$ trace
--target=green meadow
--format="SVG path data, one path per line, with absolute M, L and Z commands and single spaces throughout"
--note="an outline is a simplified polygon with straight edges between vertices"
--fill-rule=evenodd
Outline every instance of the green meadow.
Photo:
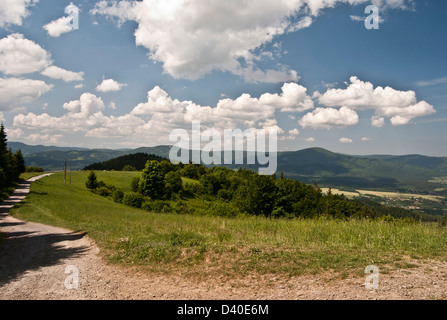
M 260 217 L 247 217 L 225 218 L 202 215 L 185 215 L 155 213 L 129 207 L 93 193 L 84 187 L 88 172 L 72 172 L 70 184 L 64 184 L 63 173 L 56 173 L 33 183 L 28 198 L 10 211 L 13 216 L 23 220 L 48 224 L 86 233 L 98 245 L 105 260 L 113 264 L 141 266 L 155 272 L 174 273 L 183 273 L 196 276 L 220 274 L 233 277 L 254 272 L 263 274 L 272 273 L 295 275 L 332 271 L 338 274 L 361 274 L 367 265 L 376 265 L 384 272 L 395 268 L 410 267 L 409 258 L 423 261 L 428 259 L 447 261 L 447 228 L 434 224 L 416 222 L 365 220 L 301 219 L 288 220 L 284 219 L 273 220 Z M 102 180 L 107 184 L 112 184 L 124 191 L 130 191 L 130 179 L 140 176 L 138 172 L 97 172 L 98 180 Z M 206 202 L 199 199 L 191 199 L 191 204 L 207 206 Z

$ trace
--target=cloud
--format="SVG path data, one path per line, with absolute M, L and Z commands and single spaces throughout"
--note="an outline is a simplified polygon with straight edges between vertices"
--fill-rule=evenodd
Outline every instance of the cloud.
M 60 79 L 67 82 L 74 81 L 82 81 L 84 73 L 82 72 L 73 72 L 54 66 L 50 54 L 38 44 L 26 38 L 21 34 L 16 33 L 7 36 L 7 37 L 0 39 L 0 72 L 2 72 L 6 75 L 11 75 L 15 76 L 40 72 L 44 75 L 54 79 Z
M 0 40 L 0 71 L 7 75 L 19 75 L 38 72 L 52 64 L 51 58 L 50 54 L 36 43 L 27 39 L 21 34 L 14 33 Z
M 49 23 L 43 26 L 43 27 L 51 37 L 58 37 L 65 33 L 67 33 L 73 30 L 73 29 L 70 25 L 70 21 L 71 23 L 72 19 L 71 17 L 62 17 L 58 19 L 53 21 Z
M 290 26 L 288 30 L 286 31 L 291 32 L 293 32 L 306 28 L 310 27 L 311 23 L 312 25 L 313 20 L 311 17 L 307 16 L 300 20 L 295 24 Z
M 152 60 L 163 64 L 164 72 L 174 77 L 195 80 L 214 70 L 226 71 L 243 76 L 247 76 L 247 80 L 253 80 L 253 73 L 258 74 L 258 70 L 253 65 L 254 56 L 253 51 L 262 45 L 271 42 L 274 37 L 284 33 L 287 25 L 283 20 L 293 14 L 296 6 L 288 1 L 221 1 L 208 2 L 202 1 L 182 1 L 168 0 L 163 2 L 147 0 L 141 2 L 129 1 L 112 2 L 110 6 L 105 0 L 97 3 L 95 9 L 91 12 L 117 18 L 121 23 L 130 20 L 135 21 L 139 24 L 135 34 L 136 44 L 148 49 Z M 280 80 L 290 79 L 290 71 L 276 70 L 281 73 Z M 239 59 L 243 60 L 250 66 L 244 68 Z M 278 79 L 277 73 L 273 78 Z M 271 77 L 273 71 L 269 71 Z
M 52 21 L 42 27 L 44 28 L 51 37 L 58 37 L 64 34 L 72 31 L 78 28 L 78 22 L 77 18 L 79 13 L 79 8 L 72 3 L 65 8 L 65 13 L 71 14 L 69 16 L 65 16 Z
M 129 113 L 121 116 L 108 116 L 104 114 L 107 110 L 113 109 L 114 103 L 107 108 L 102 99 L 91 93 L 83 93 L 78 100 L 69 101 L 62 106 L 66 113 L 58 117 L 45 113 L 38 115 L 32 113 L 16 115 L 14 119 L 14 127 L 50 134 L 68 133 L 79 134 L 97 139 L 115 139 L 114 144 L 120 139 L 128 141 L 138 141 L 142 144 L 148 143 L 155 144 L 168 144 L 169 133 L 174 129 L 183 129 L 190 130 L 193 121 L 200 121 L 205 128 L 214 128 L 219 131 L 226 129 L 276 129 L 280 135 L 286 134 L 278 125 L 275 116 L 275 112 L 300 112 L 313 108 L 313 101 L 306 93 L 306 89 L 296 83 L 286 83 L 279 94 L 264 93 L 258 98 L 243 94 L 235 99 L 221 99 L 215 107 L 202 106 L 190 101 L 182 101 L 170 97 L 168 93 L 157 86 L 148 92 L 147 101 L 139 104 Z M 296 129 L 290 131 L 287 136 L 281 136 L 280 139 L 292 139 L 300 132 Z
M 97 3 L 90 13 L 104 15 L 116 20 L 119 25 L 127 21 L 136 21 L 137 27 L 134 35 L 136 44 L 149 50 L 149 56 L 152 61 L 161 63 L 165 72 L 175 78 L 195 80 L 213 71 L 229 72 L 242 77 L 248 82 L 277 82 L 296 81 L 297 72 L 285 66 L 281 66 L 275 70 L 260 70 L 256 65 L 256 61 L 259 56 L 274 56 L 268 47 L 279 36 L 309 27 L 323 9 L 334 7 L 337 3 L 362 4 L 370 0 L 249 0 L 207 1 L 203 0 L 191 1 L 166 0 L 120 1 L 103 1 Z M 379 2 L 382 8 L 403 8 L 406 1 L 387 0 Z
M 22 25 L 22 20 L 30 15 L 28 8 L 38 2 L 38 0 L 2 0 L 0 3 L 0 28 L 13 24 L 18 25 Z
M 372 126 L 380 128 L 384 126 L 385 124 L 385 119 L 384 117 L 380 117 L 374 116 L 371 121 L 372 122 Z
M 127 86 L 127 84 L 123 84 L 116 81 L 112 79 L 104 79 L 102 83 L 96 87 L 96 90 L 100 92 L 113 92 L 120 91 L 123 87 Z
M 29 141 L 33 143 L 52 144 L 58 144 L 63 140 L 64 136 L 61 134 L 52 135 L 48 134 L 32 133 L 34 134 L 31 134 L 27 137 L 22 139 Z
M 19 128 L 15 129 L 6 128 L 6 132 L 9 139 L 15 140 L 23 137 L 24 136 L 24 132 L 23 130 Z
M 361 22 L 365 21 L 365 17 L 352 15 L 351 14 L 350 19 L 353 21 Z
M 49 85 L 42 81 L 36 80 L 13 78 L 0 78 L 0 110 L 8 111 L 18 107 L 24 104 L 31 103 L 44 94 L 50 91 L 54 87 L 51 85 Z
M 312 137 L 304 139 L 306 142 L 315 142 L 316 141 L 315 138 Z
M 86 118 L 89 116 L 93 115 L 102 111 L 105 109 L 105 105 L 101 98 L 97 97 L 93 94 L 89 93 L 85 93 L 81 95 L 80 100 L 76 100 L 63 104 L 63 108 L 74 114 L 76 113 L 80 118 Z
M 288 70 L 286 66 L 283 66 L 277 70 L 271 69 L 264 71 L 259 69 L 253 70 L 252 68 L 248 68 L 240 70 L 237 74 L 242 75 L 246 82 L 257 83 L 276 83 L 292 81 L 298 81 L 299 77 L 296 71 L 292 70 Z
M 349 138 L 341 138 L 338 140 L 342 143 L 348 144 L 352 144 L 353 142 L 353 140 Z
M 201 106 L 189 101 L 180 101 L 172 99 L 165 91 L 158 87 L 148 92 L 148 102 L 140 104 L 133 109 L 132 114 L 139 115 L 146 115 L 151 114 L 157 117 L 164 115 L 167 117 L 173 117 L 173 122 L 177 115 L 184 113 L 179 117 L 185 121 L 199 120 L 205 123 L 219 123 L 223 126 L 229 123 L 240 123 L 251 126 L 257 124 L 262 120 L 269 119 L 273 119 L 275 115 L 275 111 L 286 112 L 300 112 L 314 108 L 313 101 L 306 93 L 307 89 L 295 83 L 287 83 L 283 85 L 281 94 L 274 94 L 266 93 L 257 98 L 253 97 L 248 94 L 243 94 L 239 97 L 235 99 L 221 99 L 215 108 L 207 106 Z
M 288 135 L 286 136 L 279 136 L 279 139 L 277 140 L 295 140 L 296 138 L 300 133 L 301 132 L 297 129 L 293 129 L 288 131 Z M 283 130 L 277 126 L 277 127 L 273 129 L 276 129 L 278 133 L 283 133 Z M 268 130 L 270 129 L 265 129 Z
M 40 73 L 48 77 L 55 79 L 60 79 L 66 82 L 79 81 L 83 81 L 84 72 L 74 72 L 70 71 L 54 66 L 49 66 Z
M 35 131 L 38 133 L 49 134 L 56 136 L 63 134 L 82 134 L 86 137 L 92 137 L 104 139 L 113 139 L 118 138 L 128 139 L 132 137 L 135 133 L 136 128 L 144 125 L 144 121 L 132 115 L 126 115 L 118 117 L 112 116 L 107 116 L 102 113 L 106 108 L 102 99 L 90 93 L 83 93 L 79 100 L 75 100 L 65 103 L 62 107 L 68 112 L 59 117 L 52 116 L 46 113 L 38 115 L 32 113 L 15 115 L 13 123 L 14 127 Z
M 333 108 L 318 108 L 302 117 L 298 123 L 304 128 L 323 129 L 329 129 L 333 126 L 337 126 L 341 127 L 357 125 L 359 122 L 359 117 L 357 113 L 349 108 L 344 106 L 338 110 Z
M 363 110 L 370 109 L 375 110 L 375 115 L 373 119 L 373 125 L 379 127 L 384 125 L 384 117 L 389 117 L 393 126 L 410 124 L 414 118 L 431 115 L 436 112 L 433 106 L 424 101 L 418 102 L 414 91 L 402 91 L 396 90 L 390 87 L 378 87 L 374 88 L 373 84 L 369 82 L 364 82 L 355 77 L 350 77 L 350 84 L 346 83 L 347 89 L 332 89 L 327 91 L 323 94 L 318 96 L 319 103 L 328 106 L 346 106 L 355 110 Z
M 300 131 L 299 130 L 295 128 L 295 129 L 289 131 L 290 136 L 291 135 L 295 135 L 295 136 L 300 134 Z
M 447 82 L 447 77 L 442 77 L 434 79 L 425 81 L 419 81 L 415 83 L 417 86 L 422 87 L 429 86 L 433 86 L 441 84 L 446 84 Z

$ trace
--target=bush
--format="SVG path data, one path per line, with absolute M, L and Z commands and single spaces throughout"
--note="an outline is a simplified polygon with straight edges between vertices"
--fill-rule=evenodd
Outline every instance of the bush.
M 291 215 L 282 207 L 276 207 L 278 208 L 274 208 L 274 210 L 272 212 L 272 218 L 279 218 L 290 217 Z
M 442 227 L 446 227 L 447 225 L 447 215 L 443 216 L 438 222 L 439 226 Z
M 167 174 L 166 175 L 166 189 L 168 189 L 174 193 L 178 193 L 179 192 L 183 189 L 183 181 L 182 181 L 180 173 L 172 171 Z
M 398 221 L 398 219 L 396 219 L 390 215 L 386 215 L 384 216 L 383 216 L 378 219 L 379 221 L 383 221 L 389 223 L 397 223 Z
M 191 211 L 188 207 L 186 203 L 180 200 L 179 200 L 174 204 L 173 211 L 177 214 L 187 214 L 191 212 Z
M 230 191 L 226 189 L 220 189 L 217 194 L 218 198 L 222 200 L 226 200 L 228 201 L 232 200 L 232 195 L 231 191 Z
M 140 178 L 136 177 L 134 177 L 133 179 L 132 177 L 131 184 L 131 188 L 132 192 L 138 193 L 139 191 L 139 184 Z
M 44 172 L 44 169 L 40 167 L 38 167 L 26 166 L 25 172 L 37 173 Z
M 150 200 L 143 203 L 141 208 L 147 211 L 149 211 L 159 213 L 169 213 L 173 212 L 173 210 L 169 202 L 160 200 Z
M 125 165 L 122 170 L 122 171 L 126 171 L 130 172 L 137 171 L 137 170 L 134 166 L 130 165 Z
M 172 208 L 169 202 L 164 201 L 160 200 L 157 200 L 153 201 L 153 211 L 159 213 L 168 213 L 172 212 Z
M 123 204 L 133 207 L 137 208 L 141 208 L 145 200 L 145 197 L 140 194 L 133 192 L 128 192 L 124 194 L 123 199 Z
M 112 196 L 114 202 L 121 203 L 123 202 L 124 192 L 118 189 L 116 190 L 114 190 Z
M 215 216 L 224 217 L 235 217 L 241 214 L 240 210 L 234 205 L 230 203 L 219 201 L 217 201 L 212 203 L 209 209 L 208 213 Z
M 152 201 L 146 201 L 142 204 L 141 209 L 151 212 L 153 211 L 153 208 Z
M 111 194 L 112 193 L 110 189 L 106 186 L 102 186 L 98 188 L 95 190 L 95 194 L 96 193 L 101 196 L 105 197 L 109 197 Z

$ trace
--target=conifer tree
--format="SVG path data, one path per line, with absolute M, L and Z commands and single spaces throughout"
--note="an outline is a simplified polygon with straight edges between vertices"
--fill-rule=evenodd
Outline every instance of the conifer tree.
M 89 175 L 87 176 L 86 187 L 87 189 L 92 190 L 97 189 L 99 185 L 98 184 L 97 178 L 95 173 L 94 171 L 90 171 Z

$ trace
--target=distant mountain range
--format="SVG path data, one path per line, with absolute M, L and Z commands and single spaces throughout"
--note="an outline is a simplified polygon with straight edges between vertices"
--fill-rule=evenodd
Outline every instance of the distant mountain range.
M 8 142 L 8 146 L 14 151 L 21 149 L 27 166 L 43 167 L 47 171 L 59 171 L 63 169 L 65 160 L 67 160 L 67 164 L 70 165 L 72 170 L 81 170 L 85 167 L 94 163 L 106 161 L 120 156 L 137 153 L 143 153 L 154 154 L 168 159 L 170 146 L 162 146 L 149 148 L 127 149 L 119 149 L 115 150 L 109 149 L 95 149 L 48 146 L 39 145 L 33 146 L 18 142 Z
M 360 156 L 335 153 L 321 148 L 313 148 L 290 152 L 278 152 L 278 172 L 283 172 L 285 176 L 309 183 L 317 183 L 322 186 L 353 188 L 364 188 L 387 189 L 399 191 L 409 191 L 426 192 L 438 189 L 442 192 L 447 186 L 440 183 L 428 182 L 435 177 L 447 177 L 447 157 L 432 157 L 420 155 L 406 155 L 402 156 L 382 155 L 376 155 Z M 8 142 L 9 147 L 14 151 L 21 149 L 24 155 L 27 166 L 43 167 L 47 171 L 53 171 L 62 170 L 65 158 L 73 170 L 81 170 L 88 165 L 109 160 L 121 156 L 138 153 L 144 153 L 156 155 L 168 159 L 171 146 L 162 146 L 132 149 L 111 150 L 44 146 L 32 146 L 16 142 Z M 247 168 L 257 170 L 258 165 L 241 165 Z M 232 165 L 233 169 L 241 166 L 239 165 Z

